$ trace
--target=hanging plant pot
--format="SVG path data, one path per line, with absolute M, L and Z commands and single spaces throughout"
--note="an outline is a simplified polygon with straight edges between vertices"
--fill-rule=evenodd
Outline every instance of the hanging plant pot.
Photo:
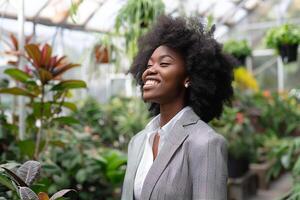
M 96 63 L 109 63 L 109 52 L 108 48 L 102 45 L 96 45 L 94 49 L 94 53 L 96 61 Z
M 240 57 L 236 57 L 236 58 L 238 61 L 241 67 L 242 66 L 246 66 L 246 57 L 248 56 L 238 56 Z
M 231 178 L 235 178 L 243 176 L 249 169 L 249 163 L 250 163 L 248 158 L 243 157 L 239 158 L 235 158 L 229 154 L 228 157 L 228 176 Z
M 286 45 L 280 45 L 279 48 L 280 55 L 284 63 L 287 63 L 292 62 L 297 60 L 297 54 L 298 44 L 288 45 L 288 44 Z

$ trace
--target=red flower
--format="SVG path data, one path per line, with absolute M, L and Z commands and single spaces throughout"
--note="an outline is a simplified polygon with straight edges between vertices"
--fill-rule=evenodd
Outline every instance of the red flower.
M 242 124 L 244 121 L 244 115 L 242 113 L 238 112 L 236 115 L 236 121 L 238 124 Z

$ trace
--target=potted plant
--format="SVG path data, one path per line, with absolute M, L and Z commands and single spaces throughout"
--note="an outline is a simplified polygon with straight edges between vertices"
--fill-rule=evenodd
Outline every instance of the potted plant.
M 249 164 L 254 154 L 253 137 L 251 126 L 249 120 L 239 108 L 235 107 L 225 107 L 223 115 L 221 120 L 216 120 L 212 122 L 212 126 L 217 129 L 217 131 L 225 137 L 228 143 L 228 172 L 230 178 L 235 178 L 243 176 L 249 169 Z
M 116 18 L 115 25 L 115 31 L 122 36 L 124 36 L 126 44 L 125 43 L 126 54 L 131 61 L 137 52 L 137 42 L 139 37 L 145 33 L 158 16 L 164 13 L 165 6 L 162 0 L 153 1 L 145 0 L 138 0 L 140 1 L 132 0 L 128 0 L 126 4 L 120 9 Z
M 225 52 L 230 54 L 234 56 L 238 60 L 240 65 L 245 65 L 246 57 L 251 55 L 251 49 L 249 46 L 247 41 L 245 40 L 239 40 L 241 41 L 231 39 L 224 43 L 224 47 L 223 47 Z
M 267 31 L 265 38 L 265 40 L 267 47 L 276 49 L 276 51 L 280 54 L 282 59 L 284 63 L 292 62 L 297 60 L 297 53 L 298 45 L 300 42 L 300 28 L 297 26 L 290 24 L 284 24 L 278 27 L 275 27 Z

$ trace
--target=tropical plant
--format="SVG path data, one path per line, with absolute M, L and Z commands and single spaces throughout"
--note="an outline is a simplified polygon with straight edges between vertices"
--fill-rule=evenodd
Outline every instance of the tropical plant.
M 74 188 L 79 191 L 79 199 L 95 199 L 99 200 L 114 199 L 120 199 L 120 189 L 125 173 L 126 155 L 120 151 L 109 148 L 104 148 L 100 138 L 88 132 L 79 132 L 75 129 L 70 127 L 67 129 L 61 130 L 57 132 L 52 141 L 61 145 L 51 145 L 48 149 L 47 156 L 43 157 L 44 161 L 44 173 L 42 178 L 38 183 L 44 187 L 40 189 L 51 193 L 62 188 Z
M 160 0 L 154 0 L 156 1 L 148 0 L 128 0 L 126 4 L 122 7 L 118 13 L 115 24 L 115 28 L 116 32 L 125 37 L 126 47 L 125 53 L 126 52 L 130 61 L 137 54 L 137 42 L 139 37 L 145 33 L 158 16 L 164 13 L 164 3 Z
M 300 127 L 300 112 L 299 101 L 296 96 L 290 95 L 283 93 L 271 92 L 266 90 L 264 91 L 260 91 L 256 93 L 235 93 L 238 100 L 238 106 L 245 110 L 249 110 L 249 112 L 254 112 L 257 118 L 255 122 L 258 127 L 262 132 L 267 129 L 273 132 L 280 138 L 293 135 Z
M 37 132 L 35 139 L 34 147 L 30 147 L 35 149 L 34 156 L 37 160 L 41 149 L 41 144 L 44 130 L 56 123 L 63 123 L 68 124 L 78 122 L 74 119 L 67 116 L 60 116 L 63 106 L 71 110 L 76 110 L 76 104 L 66 101 L 70 89 L 86 88 L 85 82 L 80 80 L 62 80 L 61 76 L 67 71 L 80 65 L 67 62 L 65 56 L 60 57 L 52 56 L 52 48 L 47 43 L 40 49 L 38 45 L 34 44 L 25 45 L 26 54 L 27 52 L 26 58 L 28 59 L 30 66 L 29 71 L 25 71 L 15 68 L 10 68 L 5 70 L 5 73 L 15 80 L 23 84 L 21 87 L 1 88 L 0 93 L 16 95 L 21 95 L 29 98 L 29 102 L 27 105 L 31 108 L 31 112 L 27 118 L 28 131 Z
M 228 53 L 239 59 L 245 59 L 246 57 L 251 55 L 251 49 L 248 44 L 247 40 L 239 40 L 241 41 L 231 39 L 231 40 L 226 41 L 224 44 L 223 50 L 227 53 Z
M 40 192 L 37 194 L 30 188 L 35 180 L 37 179 L 40 173 L 41 168 L 41 164 L 39 162 L 35 161 L 28 161 L 23 164 L 15 171 L 14 171 L 3 166 L 0 167 L 5 171 L 0 172 L 0 183 L 8 189 L 16 193 L 18 197 L 22 200 L 55 200 L 59 199 L 69 192 L 74 191 L 71 189 L 65 189 L 55 193 L 50 199 L 48 195 L 48 194 L 44 192 Z M 8 197 L 8 194 L 6 194 L 6 197 Z
M 300 110 L 297 104 L 297 100 L 292 96 L 288 96 L 284 94 L 272 93 L 269 97 L 265 102 L 265 105 L 261 107 L 262 113 L 261 111 L 261 116 L 259 120 L 263 127 L 267 127 L 277 133 L 278 137 L 288 136 L 292 134 L 295 130 L 299 129 L 300 125 Z
M 291 171 L 293 176 L 294 181 L 296 184 L 294 185 L 292 190 L 286 195 L 286 199 L 292 200 L 297 199 L 296 196 L 299 195 L 299 189 L 297 183 L 299 182 L 300 176 L 300 137 L 295 137 L 297 138 L 286 138 L 278 140 L 274 143 L 274 142 L 270 145 L 272 145 L 272 149 L 269 154 L 269 159 L 274 160 L 275 160 L 275 162 L 272 166 L 268 172 L 268 180 L 272 177 L 278 177 L 280 173 L 283 169 L 289 171 Z
M 236 107 L 231 107 L 225 106 L 223 114 L 221 120 L 214 120 L 211 125 L 218 130 L 217 131 L 221 134 L 227 139 L 228 143 L 228 152 L 230 156 L 236 158 L 236 159 L 241 158 L 245 158 L 252 159 L 255 154 L 255 150 L 253 145 L 254 139 L 253 141 L 254 132 L 249 120 L 244 111 Z
M 3 41 L 8 47 L 8 49 L 3 53 L 10 55 L 10 56 L 14 56 L 17 58 L 14 60 L 10 60 L 9 59 L 8 64 L 15 66 L 16 68 L 18 65 L 21 54 L 20 53 L 20 46 L 17 37 L 12 33 L 10 33 L 9 36 L 10 41 L 3 40 Z M 32 39 L 33 36 L 32 35 L 30 36 L 26 36 L 25 39 L 25 45 L 29 44 Z
M 108 103 L 99 104 L 96 99 L 90 98 L 87 99 L 78 106 L 80 108 L 72 115 L 80 122 L 80 126 L 75 124 L 74 126 L 77 130 L 81 130 L 81 126 L 85 128 L 85 131 L 89 132 L 93 135 L 99 137 L 99 140 L 101 140 L 102 144 L 108 147 L 113 147 L 118 148 L 123 150 L 127 149 L 127 145 L 131 137 L 138 132 L 143 129 L 149 119 L 149 115 L 145 104 L 140 99 L 136 98 L 114 97 L 108 101 Z

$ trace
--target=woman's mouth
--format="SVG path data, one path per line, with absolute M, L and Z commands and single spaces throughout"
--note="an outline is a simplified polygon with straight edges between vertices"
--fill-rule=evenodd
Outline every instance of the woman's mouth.
M 145 85 L 144 83 L 143 89 L 150 89 L 156 87 L 159 83 L 159 81 L 151 79 L 147 79 L 149 80 L 146 80 Z

